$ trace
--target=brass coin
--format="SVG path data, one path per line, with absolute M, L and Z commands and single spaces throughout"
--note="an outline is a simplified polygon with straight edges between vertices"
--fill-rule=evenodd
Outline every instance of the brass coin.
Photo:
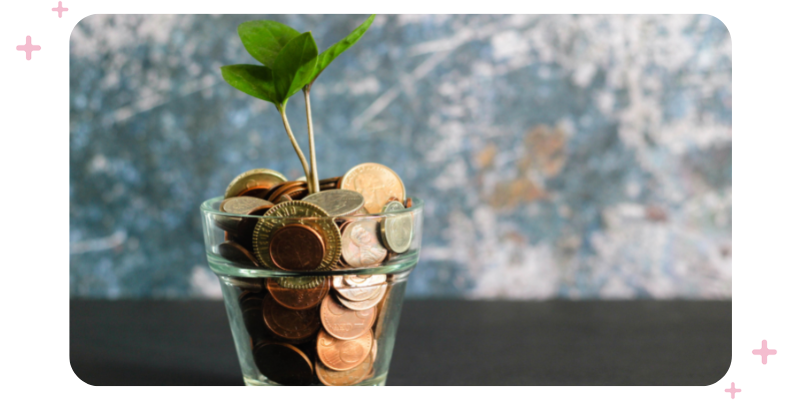
M 405 200 L 405 189 L 402 181 L 398 175 L 389 168 L 383 165 L 375 163 L 365 163 L 352 168 L 342 177 L 340 185 L 341 189 L 353 190 L 362 194 L 365 199 L 365 208 L 370 213 L 378 213 L 387 202 L 393 197 L 403 201 Z
M 276 171 L 269 169 L 254 169 L 245 172 L 234 178 L 226 189 L 224 198 L 228 198 L 236 196 L 253 188 L 270 188 L 287 181 L 284 176 Z
M 262 343 L 255 348 L 253 352 L 254 361 L 259 371 L 271 381 L 284 385 L 308 385 L 312 383 L 314 367 L 309 358 L 298 348 L 289 344 L 275 343 Z
M 374 313 L 374 307 L 382 300 L 387 289 L 387 284 L 383 283 L 378 286 L 378 289 L 374 296 L 368 299 L 361 301 L 353 301 L 343 297 L 341 293 L 339 293 L 338 299 L 341 304 L 347 308 L 354 311 L 373 310 Z
M 241 240 L 241 244 L 251 252 L 253 248 L 253 234 L 255 227 L 259 220 L 260 219 L 254 217 L 262 216 L 270 209 L 274 206 L 272 202 L 267 202 L 267 203 L 253 208 L 246 213 L 247 217 L 242 217 L 236 229 L 236 236 Z
M 269 246 L 269 252 L 272 263 L 280 269 L 291 271 L 311 271 L 316 269 L 321 263 L 325 253 L 325 248 L 323 240 L 320 234 L 311 227 L 300 224 L 289 224 L 278 229 L 272 236 Z
M 224 258 L 232 262 L 239 264 L 243 264 L 248 267 L 258 267 L 258 262 L 256 259 L 246 248 L 239 244 L 231 241 L 227 241 L 218 245 L 218 253 Z
M 368 357 L 359 364 L 351 369 L 343 371 L 337 371 L 329 368 L 319 360 L 316 361 L 316 373 L 321 383 L 327 386 L 348 386 L 356 384 L 364 380 L 372 367 L 373 363 L 372 357 Z
M 342 298 L 356 302 L 368 300 L 376 296 L 381 289 L 381 284 L 371 285 L 366 284 L 358 286 L 350 286 L 345 284 L 343 276 L 333 276 L 333 286 Z
M 325 279 L 324 283 L 314 288 L 306 289 L 291 289 L 283 287 L 278 283 L 277 279 L 267 279 L 266 286 L 275 301 L 287 308 L 294 310 L 305 310 L 316 306 L 322 301 L 329 291 L 330 285 L 330 281 Z
M 373 339 L 372 331 L 368 330 L 361 336 L 350 340 L 340 340 L 330 335 L 324 330 L 320 330 L 317 339 L 317 351 L 320 361 L 327 367 L 333 370 L 342 371 L 353 369 L 370 356 L 370 351 Z
M 373 266 L 381 263 L 386 257 L 387 251 L 380 243 L 377 237 L 378 233 L 378 221 L 370 219 L 352 221 L 342 230 L 342 256 L 345 262 L 351 267 L 358 268 Z
M 324 210 L 315 205 L 299 201 L 291 201 L 276 205 L 264 214 L 265 218 L 261 218 L 256 225 L 253 235 L 254 254 L 261 264 L 275 269 L 279 269 L 273 262 L 270 252 L 272 238 L 279 229 L 290 224 L 300 224 L 308 226 L 321 234 L 324 245 L 324 255 L 316 270 L 321 271 L 330 270 L 335 264 L 341 253 L 341 236 L 337 226 Z
M 398 215 L 389 215 L 385 216 L 380 225 L 381 237 L 384 245 L 389 249 L 398 254 L 408 251 L 411 245 L 413 236 L 413 214 L 409 212 L 404 212 L 405 208 L 401 202 L 393 201 L 384 206 L 381 213 L 386 214 L 400 212 Z
M 334 190 L 323 191 L 309 195 L 303 198 L 303 201 L 318 205 L 323 209 L 331 216 L 341 216 L 354 214 L 362 208 L 364 204 L 364 197 L 359 193 L 354 191 L 338 189 Z
M 320 319 L 317 317 L 319 312 L 316 307 L 303 310 L 292 310 L 278 304 L 270 294 L 264 296 L 262 307 L 263 315 L 263 320 L 268 328 L 275 334 L 283 338 L 290 339 L 302 339 L 307 338 L 315 334 L 320 329 Z
M 276 281 L 281 287 L 289 289 L 309 289 L 317 287 L 324 282 L 326 278 L 322 276 L 300 276 L 298 277 L 281 277 L 276 279 Z
M 320 318 L 322 325 L 329 334 L 337 339 L 346 340 L 350 340 L 362 336 L 364 332 L 369 331 L 376 317 L 375 309 L 370 309 L 354 311 L 343 306 L 339 303 L 329 294 L 322 302 L 320 309 Z

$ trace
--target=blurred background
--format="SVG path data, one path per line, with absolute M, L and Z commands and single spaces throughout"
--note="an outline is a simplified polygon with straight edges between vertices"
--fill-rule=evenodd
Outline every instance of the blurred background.
M 380 15 L 361 41 L 333 62 L 315 83 L 312 96 L 320 177 L 339 176 L 361 162 L 378 162 L 393 168 L 404 180 L 408 193 L 426 200 L 423 247 L 420 264 L 410 278 L 407 296 L 528 299 L 731 298 L 731 39 L 725 26 L 712 16 Z M 219 68 L 226 64 L 257 63 L 245 50 L 235 30 L 240 22 L 257 19 L 278 20 L 302 32 L 312 30 L 321 51 L 342 38 L 365 19 L 366 15 L 96 15 L 83 19 L 72 32 L 70 51 L 70 294 L 77 298 L 155 298 L 222 297 L 217 280 L 206 264 L 199 209 L 202 200 L 221 195 L 232 178 L 249 168 L 272 168 L 296 179 L 302 172 L 274 106 L 236 91 L 222 80 Z M 306 149 L 303 101 L 298 95 L 289 102 L 288 113 L 302 147 Z

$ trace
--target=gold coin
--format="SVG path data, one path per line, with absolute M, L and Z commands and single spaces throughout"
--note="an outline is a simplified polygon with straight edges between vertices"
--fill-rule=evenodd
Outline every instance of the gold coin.
M 320 271 L 330 270 L 335 265 L 341 254 L 341 235 L 337 226 L 324 210 L 315 205 L 301 201 L 287 201 L 274 206 L 264 214 L 264 218 L 260 218 L 254 230 L 253 237 L 253 246 L 255 255 L 261 264 L 274 269 L 281 269 L 273 262 L 270 251 L 270 246 L 273 237 L 278 230 L 290 224 L 299 224 L 307 226 L 320 234 L 324 244 L 324 254 L 319 265 L 315 270 Z
M 303 198 L 303 201 L 318 205 L 326 211 L 330 215 L 335 217 L 349 215 L 356 213 L 363 207 L 365 200 L 360 193 L 350 190 L 336 189 L 338 190 L 329 190 L 311 194 Z
M 342 178 L 339 185 L 341 189 L 353 190 L 362 194 L 365 199 L 365 208 L 370 213 L 376 213 L 380 212 L 383 206 L 393 198 L 405 201 L 405 189 L 402 181 L 398 175 L 391 169 L 383 165 L 375 163 L 365 163 L 354 167 L 347 172 Z
M 225 190 L 225 198 L 235 197 L 253 188 L 259 187 L 268 189 L 288 180 L 283 175 L 276 171 L 269 169 L 254 169 L 245 172 L 234 178 Z
M 382 240 L 385 246 L 394 252 L 399 254 L 408 251 L 411 245 L 413 236 L 413 214 L 410 212 L 404 212 L 405 208 L 402 203 L 395 201 L 391 201 L 383 207 L 381 213 L 384 214 L 397 212 L 397 215 L 387 215 L 381 222 L 380 228 Z

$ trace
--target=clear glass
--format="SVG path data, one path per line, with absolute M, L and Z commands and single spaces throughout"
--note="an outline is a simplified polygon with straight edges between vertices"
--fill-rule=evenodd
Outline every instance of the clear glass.
M 205 201 L 201 206 L 207 257 L 211 268 L 219 278 L 245 385 L 385 385 L 400 317 L 407 277 L 418 263 L 422 232 L 422 201 L 412 197 L 412 207 L 390 213 L 320 218 L 286 218 L 229 214 L 219 211 L 222 196 Z M 230 242 L 242 242 L 241 227 L 255 227 L 258 223 L 282 226 L 299 224 L 336 231 L 343 248 L 350 249 L 351 263 L 342 256 L 328 270 L 288 271 L 265 265 L 266 256 L 262 247 L 262 257 L 242 257 L 230 254 Z M 405 218 L 406 227 L 410 225 L 410 245 L 401 245 L 402 254 L 392 251 L 382 230 L 398 218 Z M 362 253 L 370 263 L 354 267 L 353 254 L 359 255 L 358 238 L 354 226 L 375 227 L 366 234 L 363 230 L 358 233 L 372 238 L 372 252 L 383 256 L 383 260 L 374 259 L 372 253 Z M 247 243 L 241 246 L 253 253 L 259 252 L 257 244 Z M 325 250 L 336 249 L 327 240 Z M 380 246 L 386 248 L 384 256 Z

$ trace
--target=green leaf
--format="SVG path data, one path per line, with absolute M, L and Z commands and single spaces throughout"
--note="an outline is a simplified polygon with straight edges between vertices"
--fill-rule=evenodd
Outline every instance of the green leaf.
M 223 77 L 225 81 L 235 88 L 247 94 L 263 100 L 277 104 L 279 103 L 279 99 L 275 91 L 272 69 L 263 66 L 243 64 L 223 66 L 221 69 Z
M 275 82 L 275 87 L 278 98 L 283 103 L 304 86 L 309 83 L 313 76 L 317 60 L 318 50 L 315 42 L 310 32 L 306 32 L 289 41 L 280 52 L 276 58 L 273 67 L 273 74 Z
M 373 14 L 345 38 L 336 43 L 319 55 L 315 70 L 311 82 L 316 79 L 323 70 L 336 58 L 356 43 L 370 27 L 376 15 Z
M 290 27 L 275 21 L 261 20 L 244 22 L 238 26 L 238 33 L 247 51 L 257 60 L 269 68 L 273 68 L 274 61 L 282 48 L 291 40 L 300 35 L 300 33 Z

